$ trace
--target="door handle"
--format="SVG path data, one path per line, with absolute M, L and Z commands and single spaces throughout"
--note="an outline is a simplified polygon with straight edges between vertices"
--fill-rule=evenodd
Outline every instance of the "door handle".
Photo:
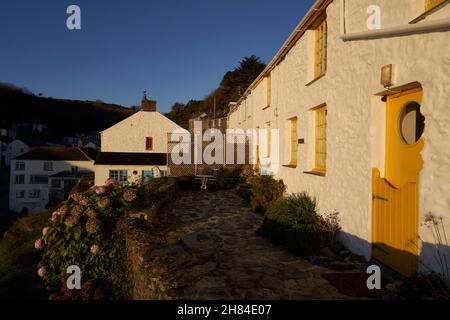
M 388 202 L 390 200 L 379 195 L 373 194 L 373 200 L 379 200 Z

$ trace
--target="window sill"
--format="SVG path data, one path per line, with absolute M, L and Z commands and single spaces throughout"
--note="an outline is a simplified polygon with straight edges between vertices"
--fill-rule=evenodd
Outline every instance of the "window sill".
M 295 164 L 284 164 L 286 165 L 282 165 L 282 167 L 291 168 L 297 168 L 297 165 Z
M 434 7 L 424 11 L 424 12 L 417 17 L 410 21 L 409 24 L 415 24 L 425 19 L 426 19 L 426 17 L 432 14 L 440 9 L 449 3 L 450 2 L 446 1 Z
M 316 82 L 322 78 L 327 74 L 325 73 L 316 77 L 311 81 L 306 84 L 305 86 L 309 86 Z
M 313 175 L 325 177 L 326 175 L 326 173 L 324 172 L 316 171 L 312 170 L 314 171 L 303 171 L 303 173 Z

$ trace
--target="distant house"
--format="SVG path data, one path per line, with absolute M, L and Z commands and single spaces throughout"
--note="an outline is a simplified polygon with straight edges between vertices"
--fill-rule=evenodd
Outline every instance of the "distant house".
M 17 133 L 14 126 L 8 125 L 2 125 L 0 128 L 0 137 L 8 137 L 13 139 L 16 137 Z
M 100 146 L 100 134 L 98 133 L 73 133 L 69 136 L 63 137 L 63 143 L 65 146 L 72 147 L 76 147 L 77 145 L 79 148 L 81 143 L 84 147 L 92 147 L 99 148 Z
M 11 137 L 7 136 L 0 136 L 0 166 L 2 167 L 9 166 L 8 155 L 8 149 L 10 144 L 13 140 Z
M 108 178 L 113 178 L 121 183 L 131 183 L 150 179 L 155 176 L 167 175 L 167 135 L 177 129 L 187 132 L 175 123 L 156 111 L 156 101 L 148 100 L 144 93 L 140 110 L 124 120 L 101 132 L 101 152 L 98 156 L 95 163 L 95 181 L 96 185 L 103 185 Z
M 38 133 L 42 133 L 48 130 L 48 125 L 44 123 L 38 122 L 35 122 L 31 123 L 22 123 L 18 124 L 17 128 L 17 132 L 19 136 L 24 135 L 34 134 Z
M 189 119 L 189 132 L 193 133 L 194 131 L 194 126 L 195 122 L 201 122 L 203 131 L 213 128 L 221 130 L 221 132 L 225 132 L 227 128 L 228 124 L 227 121 L 228 119 L 226 115 L 218 116 L 215 117 L 212 113 L 204 113 L 196 117 Z
M 93 178 L 94 166 L 94 162 L 97 152 L 91 149 L 59 147 L 38 147 L 30 151 L 11 160 L 11 169 L 9 203 L 10 210 L 18 212 L 38 213 L 44 211 L 51 197 L 61 200 L 65 198 L 73 186 L 83 177 L 88 177 Z
M 92 142 L 89 142 L 83 145 L 85 146 L 82 147 L 86 148 L 90 148 L 95 150 L 100 151 L 100 146 Z
M 21 155 L 27 152 L 33 147 L 23 141 L 18 139 L 15 139 L 10 142 L 7 147 L 6 158 L 6 166 L 10 165 L 11 158 L 12 159 Z
M 11 159 L 15 158 L 29 151 L 33 148 L 46 146 L 49 147 L 60 147 L 61 145 L 47 141 L 34 139 L 8 139 L 9 143 L 7 144 L 5 152 L 5 161 L 1 163 L 4 166 L 10 166 Z

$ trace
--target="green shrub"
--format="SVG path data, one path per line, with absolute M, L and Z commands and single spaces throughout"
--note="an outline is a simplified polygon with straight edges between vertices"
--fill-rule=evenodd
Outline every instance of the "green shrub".
M 450 284 L 441 276 L 437 274 L 433 274 L 422 275 L 418 274 L 408 278 L 398 287 L 397 291 L 397 295 L 401 298 L 414 300 L 425 299 L 446 300 L 450 300 Z
M 251 200 L 252 194 L 251 185 L 247 183 L 242 183 L 238 185 L 236 189 L 237 194 L 241 196 L 245 201 L 250 202 Z
M 266 175 L 256 175 L 248 177 L 248 181 L 251 186 L 251 198 L 250 203 L 252 208 L 254 212 L 260 213 L 264 213 L 271 205 L 283 197 L 286 187 L 282 180 L 275 180 L 272 176 Z
M 233 169 L 228 169 L 223 167 L 218 170 L 216 178 L 217 187 L 224 189 L 233 189 L 237 187 L 243 180 L 241 176 L 242 167 L 237 167 Z
M 337 245 L 337 233 L 339 228 L 335 221 L 331 221 L 316 214 L 316 201 L 310 197 L 305 193 L 302 193 L 289 196 L 275 203 L 267 210 L 263 224 L 259 229 L 257 233 L 272 241 L 274 244 L 281 245 L 289 249 L 293 253 L 301 255 L 307 255 L 315 253 L 319 251 L 324 247 Z
M 42 213 L 19 219 L 6 231 L 0 243 L 0 298 L 14 299 L 23 297 L 23 290 L 39 283 L 39 279 L 35 267 L 40 259 L 39 253 L 33 248 L 33 242 L 41 233 L 42 228 L 45 226 L 50 216 L 50 213 Z
M 141 192 L 139 186 L 125 186 L 114 183 L 106 187 L 95 187 L 87 191 L 73 194 L 53 213 L 48 225 L 42 232 L 43 236 L 35 241 L 35 248 L 42 251 L 38 274 L 42 277 L 47 288 L 52 292 L 56 293 L 65 291 L 64 284 L 67 277 L 67 266 L 76 265 L 80 267 L 82 275 L 82 282 L 90 284 L 89 289 L 96 292 L 97 296 L 101 297 L 105 295 L 115 298 L 124 298 L 127 279 L 124 249 L 122 238 L 116 227 L 119 218 L 134 209 L 140 201 L 139 196 Z M 76 289 L 69 294 L 75 295 L 80 294 Z M 97 294 L 97 290 L 102 290 L 103 294 Z

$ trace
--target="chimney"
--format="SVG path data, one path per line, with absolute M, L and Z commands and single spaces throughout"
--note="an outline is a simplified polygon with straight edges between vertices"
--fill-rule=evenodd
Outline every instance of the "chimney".
M 144 93 L 143 97 L 141 101 L 141 111 L 152 112 L 156 112 L 156 105 L 157 101 L 155 100 L 148 100 L 147 97 L 147 93 L 145 90 Z

